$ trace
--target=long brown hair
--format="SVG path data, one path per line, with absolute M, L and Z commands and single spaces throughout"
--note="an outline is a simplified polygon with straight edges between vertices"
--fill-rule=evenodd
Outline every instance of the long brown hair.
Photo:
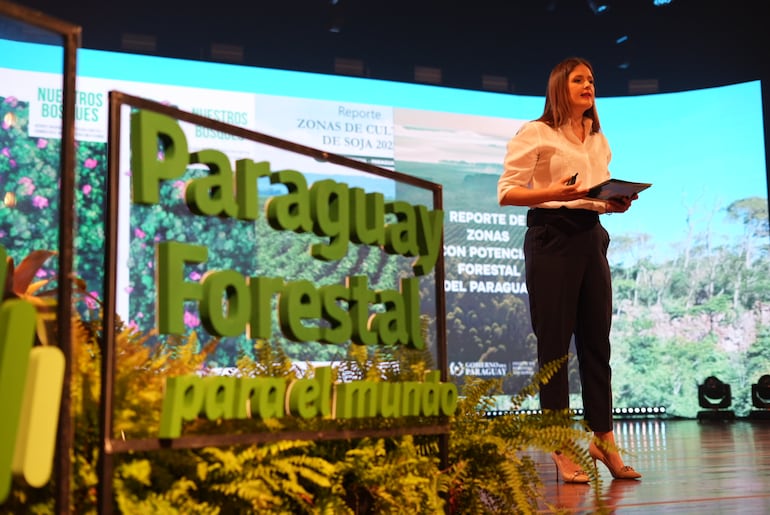
M 557 64 L 552 70 L 549 77 L 543 114 L 537 119 L 556 129 L 568 121 L 571 111 L 569 95 L 568 80 L 570 73 L 579 65 L 585 65 L 593 75 L 593 67 L 587 60 L 577 57 L 570 57 Z M 600 124 L 594 99 L 594 104 L 582 114 L 592 119 L 593 123 L 591 133 L 600 132 Z

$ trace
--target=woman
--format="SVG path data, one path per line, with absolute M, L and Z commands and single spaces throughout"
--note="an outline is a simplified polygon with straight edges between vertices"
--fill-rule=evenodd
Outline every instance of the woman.
M 611 238 L 599 222 L 599 213 L 624 213 L 638 196 L 617 198 L 607 201 L 586 198 L 589 188 L 609 179 L 610 147 L 602 133 L 595 105 L 593 69 L 589 62 L 580 58 L 568 58 L 555 66 L 549 78 L 543 114 L 536 120 L 526 123 L 508 143 L 503 172 L 498 183 L 498 198 L 500 205 L 529 206 L 524 251 L 531 320 L 538 347 L 538 360 L 541 365 L 566 357 L 574 333 L 581 382 L 585 419 L 594 436 L 588 449 L 591 457 L 604 463 L 614 478 L 637 479 L 642 475 L 624 464 L 615 444 L 613 432 L 610 354 L 610 333 L 612 306 L 611 278 L 606 253 Z M 566 363 L 539 391 L 542 410 L 565 410 L 569 408 L 568 372 Z M 557 450 L 551 455 L 564 482 L 588 483 L 590 477 L 566 455 Z

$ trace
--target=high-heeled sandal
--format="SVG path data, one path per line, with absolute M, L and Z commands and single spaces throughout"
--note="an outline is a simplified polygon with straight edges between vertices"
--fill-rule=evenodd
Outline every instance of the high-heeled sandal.
M 643 475 L 636 471 L 632 467 L 625 465 L 615 470 L 610 463 L 609 457 L 603 450 L 598 447 L 594 441 L 591 441 L 588 451 L 590 456 L 593 460 L 595 469 L 597 467 L 596 462 L 597 460 L 602 462 L 607 468 L 614 479 L 639 479 Z
M 559 476 L 566 483 L 587 483 L 591 480 L 586 472 L 581 469 L 566 470 L 562 461 L 563 455 L 559 450 L 551 453 L 552 460 L 553 460 L 557 470 L 557 482 Z

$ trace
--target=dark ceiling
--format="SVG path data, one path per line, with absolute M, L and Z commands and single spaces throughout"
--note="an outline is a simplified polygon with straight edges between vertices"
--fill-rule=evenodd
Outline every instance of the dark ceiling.
M 123 34 L 137 34 L 155 37 L 155 50 L 144 52 L 169 57 L 215 61 L 211 44 L 235 45 L 244 51 L 240 64 L 323 73 L 335 73 L 335 58 L 353 59 L 363 64 L 363 74 L 374 79 L 415 82 L 415 65 L 441 69 L 441 86 L 484 90 L 482 76 L 488 75 L 508 79 L 508 91 L 530 95 L 543 95 L 547 74 L 554 63 L 570 55 L 579 55 L 593 62 L 600 96 L 625 95 L 636 91 L 630 85 L 643 83 L 662 92 L 714 86 L 770 77 L 769 40 L 763 0 L 672 0 L 670 4 L 656 7 L 652 0 L 540 0 L 476 0 L 468 3 L 456 0 L 275 0 L 270 2 L 241 0 L 186 1 L 140 0 L 118 4 L 102 1 L 16 0 L 20 4 L 83 27 L 83 47 L 124 52 Z M 604 13 L 594 14 L 601 4 L 608 6 Z

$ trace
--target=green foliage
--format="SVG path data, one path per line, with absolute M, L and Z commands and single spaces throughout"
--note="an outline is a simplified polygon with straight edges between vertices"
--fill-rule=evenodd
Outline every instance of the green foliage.
M 603 507 L 599 496 L 600 480 L 591 467 L 586 448 L 591 436 L 581 424 L 575 422 L 569 412 L 547 412 L 535 415 L 514 413 L 488 418 L 486 414 L 493 404 L 492 397 L 502 392 L 502 379 L 468 378 L 463 390 L 464 394 L 452 423 L 450 445 L 449 495 L 448 500 L 452 513 L 497 514 L 521 514 L 536 513 L 543 500 L 538 490 L 542 484 L 530 455 L 533 449 L 549 452 L 560 448 L 592 475 L 597 506 Z M 526 398 L 536 393 L 542 383 L 548 381 L 564 360 L 545 365 L 536 373 L 533 381 L 512 398 L 512 405 L 521 405 Z
M 451 418 L 449 469 L 440 469 L 439 436 L 410 436 L 372 439 L 316 441 L 281 441 L 248 446 L 124 453 L 117 455 L 113 482 L 115 510 L 121 513 L 248 514 L 368 514 L 409 513 L 431 515 L 438 513 L 535 513 L 540 482 L 526 448 L 553 449 L 556 445 L 574 452 L 578 460 L 585 457 L 575 443 L 586 434 L 572 427 L 570 415 L 484 417 L 493 390 L 501 388 L 501 381 L 482 381 L 469 377 L 456 415 Z M 164 377 L 200 372 L 210 346 L 201 350 L 193 335 L 187 340 L 151 347 L 147 336 L 119 326 L 116 336 L 115 398 L 114 425 L 116 434 L 139 439 L 157 433 Z M 73 502 L 79 513 L 96 513 L 97 465 L 99 450 L 100 362 L 98 320 L 74 318 L 73 404 L 75 408 L 75 432 Z M 374 381 L 419 379 L 432 368 L 430 353 L 399 348 L 377 349 L 352 344 L 343 373 Z M 239 360 L 240 374 L 288 376 L 298 373 L 279 345 L 256 344 L 257 361 L 244 356 Z M 34 490 L 16 481 L 6 510 L 33 513 L 52 513 L 53 486 Z M 537 391 L 536 383 L 525 388 L 512 402 L 520 402 Z M 537 380 L 546 380 L 555 368 L 544 368 Z
M 116 481 L 117 503 L 123 513 L 144 513 L 161 503 L 173 507 L 179 513 L 263 513 L 287 514 L 317 513 L 314 491 L 331 488 L 336 466 L 321 458 L 307 455 L 306 449 L 313 446 L 313 442 L 280 441 L 262 446 L 249 446 L 242 448 L 205 448 L 198 451 L 177 451 L 173 455 L 167 452 L 165 456 L 148 453 L 145 460 L 134 459 L 120 466 Z
M 337 466 L 337 472 L 344 488 L 346 501 L 352 513 L 395 514 L 408 512 L 418 514 L 430 514 L 441 513 L 444 508 L 444 502 L 440 495 L 441 473 L 435 447 L 431 449 L 434 453 L 426 454 L 416 445 L 413 437 L 407 435 L 398 439 L 362 439 L 346 453 L 344 458 Z

